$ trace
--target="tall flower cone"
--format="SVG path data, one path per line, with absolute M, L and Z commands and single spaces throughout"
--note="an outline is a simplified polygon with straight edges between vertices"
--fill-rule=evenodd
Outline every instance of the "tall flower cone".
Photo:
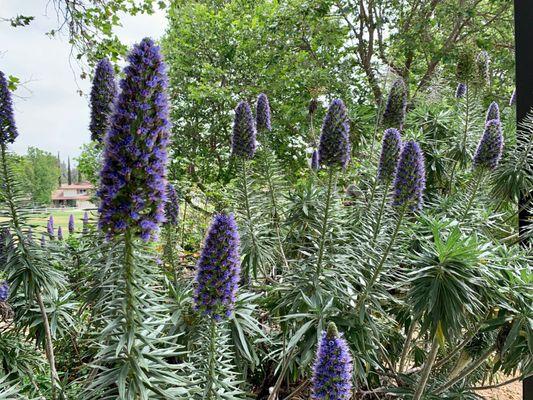
M 402 78 L 398 78 L 393 84 L 390 90 L 384 112 L 382 118 L 382 124 L 384 128 L 395 128 L 399 130 L 402 130 L 405 119 L 407 103 L 407 88 Z
M 232 137 L 232 155 L 244 159 L 252 159 L 256 150 L 256 127 L 252 112 L 248 103 L 243 101 L 242 101 L 236 106 Z
M 349 125 L 347 111 L 343 101 L 339 99 L 335 99 L 331 103 L 323 122 L 318 152 L 319 164 L 325 167 L 339 167 L 346 168 L 350 159 L 350 154 L 351 148 L 349 136 Z
M 256 126 L 258 131 L 271 131 L 272 127 L 271 126 L 271 114 L 269 101 L 267 96 L 263 92 L 257 97 L 256 112 Z
M 91 113 L 89 129 L 91 133 L 91 138 L 93 141 L 102 142 L 110 125 L 110 120 L 113 110 L 113 105 L 117 95 L 117 90 L 114 70 L 112 65 L 106 57 L 98 62 L 95 70 L 90 97 Z
M 423 202 L 423 196 L 425 188 L 425 164 L 423 154 L 417 142 L 413 141 L 407 141 L 403 147 L 396 171 L 394 183 L 394 189 L 393 206 L 399 208 L 406 207 L 414 211 L 421 209 Z
M 6 78 L 3 72 L 0 70 L 0 142 L 5 144 L 14 142 L 18 135 L 17 128 L 14 119 L 13 108 L 11 95 Z

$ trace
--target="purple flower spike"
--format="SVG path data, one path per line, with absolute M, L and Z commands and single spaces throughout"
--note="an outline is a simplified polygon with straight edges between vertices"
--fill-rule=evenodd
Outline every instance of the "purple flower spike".
M 467 85 L 463 83 L 459 83 L 456 90 L 455 95 L 455 96 L 457 99 L 462 98 L 465 96 L 468 89 L 467 90 Z
M 256 130 L 255 123 L 249 104 L 246 102 L 242 101 L 236 106 L 232 137 L 232 155 L 246 159 L 252 159 L 256 150 Z
M 91 115 L 90 125 L 91 139 L 94 141 L 102 142 L 110 125 L 110 120 L 113 110 L 113 106 L 117 93 L 114 70 L 112 65 L 106 57 L 98 62 L 94 73 L 93 84 L 90 95 Z
M 397 167 L 394 183 L 394 189 L 393 206 L 398 207 L 408 206 L 411 211 L 416 211 L 421 209 L 423 202 L 423 197 L 425 186 L 425 163 L 423 154 L 417 142 L 413 141 L 409 141 L 404 144 Z
M 63 227 L 59 226 L 57 232 L 57 237 L 59 241 L 63 240 L 63 235 L 62 228 Z
M 323 122 L 318 152 L 319 164 L 323 166 L 339 166 L 345 169 L 350 159 L 350 151 L 351 149 L 349 135 L 349 125 L 347 111 L 343 101 L 339 99 L 335 99 L 331 103 Z
M 47 232 L 50 238 L 54 238 L 55 234 L 54 225 L 54 220 L 52 215 L 50 215 L 47 225 Z
M 9 296 L 9 286 L 7 282 L 8 281 L 2 281 L 4 282 L 0 283 L 0 303 L 2 302 L 6 302 Z
M 128 56 L 129 65 L 124 69 L 124 76 L 120 84 L 122 90 L 115 105 L 110 128 L 106 136 L 103 157 L 103 165 L 100 175 L 100 189 L 98 193 L 101 200 L 99 211 L 99 227 L 109 238 L 124 233 L 128 228 L 145 241 L 156 238 L 160 223 L 164 222 L 164 207 L 166 199 L 166 177 L 167 147 L 169 140 L 168 104 L 166 92 L 167 83 L 166 68 L 161 56 L 159 48 L 151 39 L 145 38 L 131 50 Z
M 477 56 L 476 60 L 477 68 L 477 78 L 480 84 L 490 84 L 490 57 L 487 51 L 481 51 Z
M 342 334 L 339 334 L 335 323 L 329 323 L 327 331 L 322 333 L 322 337 L 319 343 L 315 363 L 313 368 L 312 387 L 312 394 L 311 398 L 314 400 L 347 400 L 351 399 L 352 391 L 352 358 L 346 342 Z
M 45 247 L 46 243 L 46 238 L 45 234 L 42 234 L 40 243 L 41 245 L 41 247 Z
M 509 106 L 511 107 L 515 105 L 516 105 L 516 89 L 514 89 L 509 101 Z
M 487 123 L 492 120 L 500 120 L 500 116 L 499 107 L 497 103 L 496 102 L 492 102 L 489 107 L 487 111 L 485 123 Z
M 314 150 L 311 157 L 310 164 L 312 170 L 314 171 L 318 171 L 320 167 L 319 160 L 318 150 Z
M 391 182 L 394 177 L 395 172 L 398 162 L 402 146 L 402 141 L 400 132 L 394 128 L 390 128 L 384 131 L 380 160 L 378 170 L 378 180 L 385 182 Z
M 68 227 L 69 234 L 73 234 L 75 231 L 75 226 L 74 215 L 72 214 L 69 216 Z
M 83 226 L 82 228 L 82 232 L 83 234 L 87 234 L 88 232 L 89 220 L 88 213 L 86 212 L 84 212 L 84 215 L 82 221 Z
M 258 96 L 257 100 L 256 109 L 256 126 L 258 131 L 271 131 L 271 115 L 269 101 L 267 95 L 263 93 Z
M 3 72 L 0 70 L 0 143 L 13 143 L 18 135 L 18 132 L 15 123 L 12 102 L 11 93 L 8 87 L 8 83 Z
M 213 219 L 205 239 L 203 248 L 197 264 L 196 287 L 194 298 L 195 309 L 219 321 L 224 317 L 229 317 L 234 306 L 240 273 L 239 236 L 236 223 L 233 214 L 216 214 Z
M 474 155 L 473 162 L 474 169 L 485 169 L 492 170 L 496 168 L 502 155 L 504 141 L 503 138 L 501 124 L 499 120 L 489 120 L 486 125 L 484 132 L 480 140 Z
M 165 206 L 165 212 L 166 224 L 173 226 L 177 226 L 179 219 L 179 201 L 177 193 L 173 185 L 169 183 L 167 185 L 167 200 Z
M 395 128 L 399 130 L 402 130 L 405 118 L 407 103 L 407 90 L 403 79 L 399 78 L 393 83 L 390 91 L 383 115 L 382 122 L 383 127 L 388 128 Z

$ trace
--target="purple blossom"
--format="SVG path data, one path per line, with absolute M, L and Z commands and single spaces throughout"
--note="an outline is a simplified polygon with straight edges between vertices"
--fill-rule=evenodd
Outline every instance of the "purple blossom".
M 236 107 L 234 121 L 232 137 L 232 155 L 246 159 L 252 159 L 256 150 L 256 130 L 255 123 L 249 104 L 242 100 Z
M 47 231 L 48 235 L 51 239 L 54 238 L 55 234 L 54 225 L 54 220 L 52 215 L 50 215 L 47 225 Z
M 63 235 L 62 228 L 63 227 L 59 226 L 57 232 L 57 236 L 58 240 L 62 241 L 63 239 Z
M 349 135 L 349 124 L 346 107 L 341 99 L 334 99 L 331 103 L 323 122 L 318 152 L 319 164 L 323 166 L 339 166 L 345 169 L 350 159 L 350 151 L 351 149 Z
M 310 164 L 311 169 L 314 171 L 318 171 L 319 167 L 320 168 L 318 151 L 317 150 L 313 150 L 311 157 Z
M 455 96 L 457 99 L 462 98 L 465 96 L 468 89 L 467 90 L 467 85 L 464 83 L 459 83 L 456 89 Z
M 233 214 L 218 214 L 213 217 L 211 225 L 206 236 L 201 254 L 197 264 L 196 287 L 194 298 L 195 304 L 195 309 L 219 321 L 225 316 L 229 316 L 234 306 L 240 273 L 239 236 Z
M 513 107 L 516 103 L 516 89 L 514 89 L 510 98 L 509 102 L 509 106 Z
M 257 97 L 256 110 L 256 126 L 258 131 L 271 131 L 271 115 L 269 101 L 267 96 L 263 92 Z
M 500 120 L 500 116 L 499 107 L 497 103 L 496 102 L 492 102 L 489 106 L 487 111 L 485 123 L 487 123 L 492 120 Z
M 382 125 L 386 128 L 397 128 L 398 130 L 402 130 L 405 118 L 407 103 L 407 90 L 403 79 L 399 78 L 393 83 L 390 91 L 382 119 Z
M 166 192 L 167 190 L 167 200 L 165 206 L 165 214 L 166 224 L 173 226 L 177 226 L 179 219 L 179 201 L 177 193 L 174 187 L 171 183 L 168 182 Z
M 6 302 L 9 296 L 9 286 L 7 282 L 8 281 L 2 281 L 4 282 L 0 283 L 0 303 L 2 302 Z
M 501 124 L 499 120 L 491 120 L 486 123 L 485 130 L 480 140 L 474 155 L 473 162 L 474 169 L 485 169 L 492 170 L 496 168 L 502 155 L 504 141 L 503 138 Z
M 75 224 L 74 215 L 72 214 L 70 214 L 68 224 L 68 228 L 69 234 L 74 234 L 75 230 Z
M 390 182 L 394 178 L 394 174 L 397 166 L 402 146 L 402 141 L 400 132 L 394 128 L 390 128 L 385 130 L 383 138 L 382 147 L 378 171 L 378 180 L 385 182 Z
M 352 387 L 352 358 L 347 344 L 342 334 L 339 333 L 334 323 L 329 323 L 327 331 L 322 333 L 322 337 L 319 343 L 315 363 L 313 368 L 312 387 L 312 394 L 311 398 L 315 400 L 347 400 L 351 399 Z
M 46 243 L 46 235 L 43 233 L 41 237 L 41 242 L 40 240 L 41 247 L 45 247 Z
M 404 144 L 397 167 L 394 183 L 394 189 L 393 206 L 398 207 L 408 206 L 413 211 L 420 210 L 423 203 L 423 196 L 425 188 L 425 164 L 423 154 L 417 142 L 413 141 L 409 141 Z
M 4 74 L 1 70 L 0 72 L 0 143 L 6 144 L 7 143 L 13 143 L 18 135 L 18 132 L 15 124 L 14 117 L 11 93 L 8 87 L 8 83 Z
M 114 70 L 112 65 L 106 57 L 98 62 L 94 73 L 93 84 L 90 95 L 91 115 L 90 125 L 91 139 L 94 141 L 102 142 L 110 125 L 110 120 L 113 110 L 113 106 L 117 93 Z
M 82 234 L 86 234 L 88 233 L 89 221 L 89 217 L 87 212 L 84 212 L 84 215 L 82 221 L 82 226 L 83 224 L 82 230 Z
M 103 167 L 100 176 L 101 185 L 98 194 L 101 200 L 99 211 L 99 228 L 106 233 L 108 238 L 123 233 L 129 229 L 146 241 L 157 237 L 159 226 L 164 220 L 164 207 L 166 199 L 166 178 L 167 147 L 169 139 L 168 102 L 166 92 L 167 83 L 166 68 L 158 48 L 151 39 L 145 38 L 131 50 L 128 56 L 129 65 L 124 69 L 124 77 L 120 82 L 121 92 L 116 103 L 110 126 L 104 142 Z

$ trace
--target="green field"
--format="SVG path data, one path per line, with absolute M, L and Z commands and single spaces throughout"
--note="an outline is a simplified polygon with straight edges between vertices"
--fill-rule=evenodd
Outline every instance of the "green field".
M 81 210 L 50 210 L 50 212 L 40 213 L 36 214 L 28 219 L 28 223 L 37 227 L 37 231 L 45 231 L 49 217 L 52 215 L 54 220 L 54 227 L 57 229 L 60 225 L 65 234 L 68 230 L 68 223 L 70 214 L 74 215 L 75 223 L 75 228 L 77 231 L 82 229 L 82 219 L 85 211 Z M 94 211 L 89 213 L 89 218 L 90 220 L 94 219 Z

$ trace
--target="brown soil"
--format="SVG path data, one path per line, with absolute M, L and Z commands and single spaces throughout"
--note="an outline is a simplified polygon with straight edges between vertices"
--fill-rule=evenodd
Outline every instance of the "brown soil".
M 522 382 L 516 381 L 502 387 L 494 389 L 478 391 L 477 393 L 484 398 L 488 400 L 522 400 Z

